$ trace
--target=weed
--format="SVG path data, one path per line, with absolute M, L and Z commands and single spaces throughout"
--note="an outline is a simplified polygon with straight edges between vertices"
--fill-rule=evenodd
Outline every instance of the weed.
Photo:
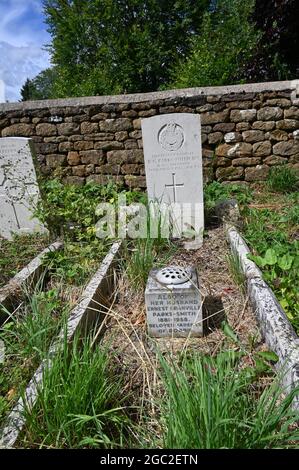
M 244 295 L 245 291 L 245 278 L 244 273 L 243 273 L 241 264 L 240 259 L 235 253 L 230 253 L 227 257 L 227 259 L 231 275 L 236 285 L 238 285 L 243 293 Z
M 13 239 L 11 240 L 7 240 L 0 237 L 0 287 L 4 285 L 13 276 L 29 262 L 36 255 L 49 244 L 49 238 L 47 235 L 39 234 L 26 235 L 14 234 Z
M 26 408 L 25 413 L 27 425 L 22 442 L 44 447 L 69 448 L 87 447 L 108 448 L 123 446 L 128 436 L 131 424 L 124 404 L 127 397 L 122 391 L 122 375 L 111 367 L 108 353 L 97 345 L 93 347 L 91 338 L 84 339 L 81 343 L 77 337 L 69 348 L 65 340 L 62 350 L 54 360 L 51 369 L 45 369 L 42 386 L 39 390 L 36 405 L 32 410 Z
M 2 419 L 8 408 L 12 406 L 22 387 L 24 387 L 30 379 L 33 372 L 45 356 L 51 343 L 52 339 L 58 332 L 62 326 L 65 317 L 68 310 L 68 305 L 62 304 L 57 291 L 53 289 L 43 293 L 39 284 L 33 293 L 27 293 L 27 298 L 17 312 L 13 315 L 9 314 L 9 318 L 0 330 L 0 339 L 4 342 L 5 348 L 5 356 L 4 363 L 0 365 L 0 382 L 1 386 L 0 409 L 0 416 Z
M 253 255 L 250 257 L 262 270 L 265 281 L 269 284 L 274 291 L 279 301 L 297 332 L 299 332 L 299 295 L 298 291 L 299 273 L 299 241 L 293 238 L 298 231 L 298 208 L 294 206 L 290 208 L 288 206 L 281 208 L 280 212 L 267 209 L 249 209 L 247 212 L 245 232 L 245 237 L 250 246 L 253 248 Z
M 244 204 L 250 202 L 252 199 L 252 194 L 251 190 L 247 186 L 243 186 L 236 184 L 230 184 L 224 185 L 216 181 L 211 182 L 204 187 L 204 199 L 206 215 L 208 217 L 212 214 L 217 203 L 224 200 L 230 198 L 236 198 L 239 204 Z
M 242 352 L 227 350 L 220 353 L 214 358 L 193 353 L 184 357 L 181 363 L 177 363 L 172 360 L 162 358 L 162 377 L 166 392 L 162 406 L 162 421 L 164 429 L 163 448 L 195 448 L 200 449 L 223 448 L 257 448 L 298 447 L 299 433 L 296 423 L 299 417 L 298 412 L 292 411 L 291 404 L 294 397 L 299 393 L 298 389 L 294 390 L 283 398 L 277 380 L 260 392 L 252 385 L 253 375 L 246 369 L 236 367 L 242 357 Z
M 267 184 L 270 190 L 283 193 L 288 192 L 293 192 L 299 189 L 299 179 L 295 171 L 291 168 L 285 165 L 276 166 L 271 168 L 267 180 Z
M 176 248 L 174 243 L 168 238 L 162 236 L 163 228 L 163 217 L 159 210 L 156 217 L 154 220 L 156 227 L 151 226 L 150 211 L 148 206 L 147 214 L 148 214 L 146 238 L 135 239 L 134 243 L 128 240 L 125 249 L 125 257 L 126 272 L 131 284 L 135 286 L 137 289 L 144 288 L 149 272 L 155 265 L 160 266 L 168 262 L 166 261 L 171 258 Z M 155 232 L 156 237 L 152 237 L 152 231 Z

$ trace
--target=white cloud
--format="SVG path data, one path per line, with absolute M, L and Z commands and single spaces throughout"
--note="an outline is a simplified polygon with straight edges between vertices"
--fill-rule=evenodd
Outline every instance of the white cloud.
M 8 101 L 16 101 L 20 99 L 20 89 L 27 78 L 33 78 L 42 70 L 50 66 L 48 51 L 47 53 L 42 47 L 49 42 L 49 37 L 46 31 L 46 27 L 42 22 L 42 0 L 0 0 L 0 78 L 5 82 L 5 96 Z

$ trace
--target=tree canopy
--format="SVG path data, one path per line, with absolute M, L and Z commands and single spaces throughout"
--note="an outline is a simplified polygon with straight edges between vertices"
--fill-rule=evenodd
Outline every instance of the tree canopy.
M 298 49 L 299 45 L 298 11 L 299 7 L 298 0 L 112 0 L 43 0 L 45 19 L 52 42 L 48 45 L 53 67 L 42 72 L 33 80 L 27 80 L 22 89 L 22 99 L 38 99 L 76 96 L 144 92 L 167 88 L 215 85 L 294 78 L 299 71 Z
M 58 71 L 58 78 L 56 82 L 56 93 L 60 96 L 87 94 L 101 94 L 127 92 L 143 92 L 155 90 L 168 83 L 172 67 L 189 52 L 191 36 L 199 34 L 202 16 L 210 4 L 209 0 L 57 0 L 44 0 L 44 7 L 46 19 L 52 39 L 52 43 L 49 48 L 52 56 L 52 60 Z

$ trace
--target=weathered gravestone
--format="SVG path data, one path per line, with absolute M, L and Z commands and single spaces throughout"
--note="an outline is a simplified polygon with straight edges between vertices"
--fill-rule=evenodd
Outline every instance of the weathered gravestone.
M 14 232 L 32 233 L 38 231 L 45 231 L 45 229 L 38 220 L 32 217 L 32 213 L 40 196 L 32 155 L 34 151 L 33 143 L 30 139 L 19 137 L 10 137 L 6 138 L 0 138 L 0 236 L 10 239 Z
M 160 269 L 153 269 L 150 273 L 145 292 L 145 298 L 147 317 L 148 332 L 150 336 L 157 337 L 197 337 L 203 335 L 201 295 L 199 290 L 197 274 L 195 268 L 183 268 L 175 266 L 171 266 Z
M 188 113 L 175 113 L 168 115 L 161 115 L 141 120 L 148 197 L 150 201 L 154 201 L 172 208 L 173 220 L 177 228 L 178 237 L 187 233 L 195 235 L 195 243 L 190 242 L 189 247 L 198 248 L 202 243 L 204 223 L 202 160 L 200 116 Z

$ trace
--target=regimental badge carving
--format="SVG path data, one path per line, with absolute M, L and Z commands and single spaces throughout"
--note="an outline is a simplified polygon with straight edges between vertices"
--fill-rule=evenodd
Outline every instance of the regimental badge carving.
M 179 125 L 173 121 L 168 124 L 163 126 L 160 130 L 158 134 L 158 140 L 160 144 L 165 150 L 170 151 L 175 151 L 182 147 L 185 138 L 183 128 Z

